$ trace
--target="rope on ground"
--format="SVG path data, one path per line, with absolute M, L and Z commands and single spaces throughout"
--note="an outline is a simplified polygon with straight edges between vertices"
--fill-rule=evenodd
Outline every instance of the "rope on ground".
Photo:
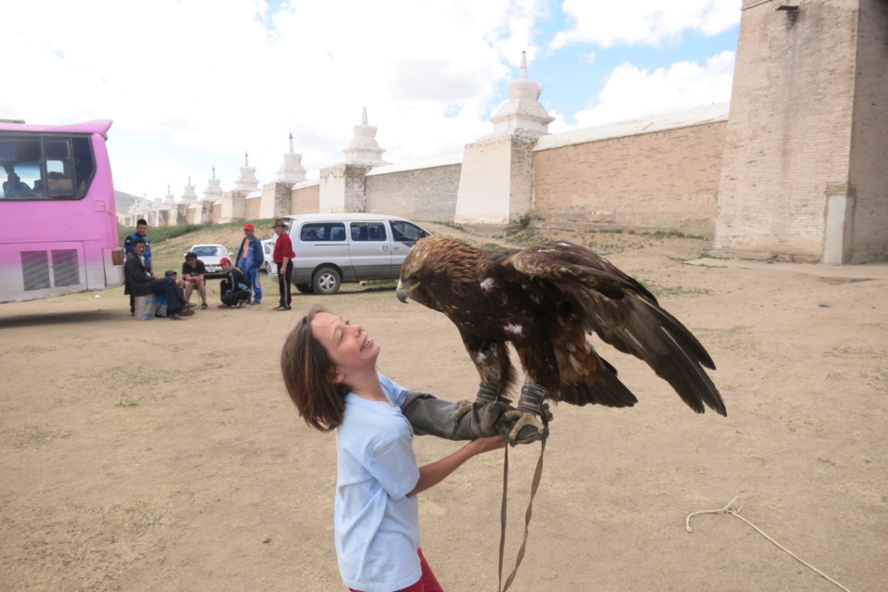
M 833 579 L 818 569 L 803 560 L 783 546 L 762 530 L 739 514 L 743 506 L 741 502 L 739 507 L 732 507 L 734 503 L 740 501 L 738 497 L 734 497 L 725 507 L 719 509 L 694 512 L 688 515 L 686 519 L 686 531 L 690 533 L 692 530 L 690 523 L 692 517 L 701 514 L 712 514 L 727 513 L 743 521 L 780 549 L 788 554 L 799 562 L 836 586 L 847 592 L 851 592 L 848 588 Z

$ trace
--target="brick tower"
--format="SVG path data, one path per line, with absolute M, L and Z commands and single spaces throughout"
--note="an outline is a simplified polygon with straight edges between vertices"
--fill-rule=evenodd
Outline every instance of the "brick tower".
M 839 264 L 888 259 L 888 0 L 744 0 L 719 193 L 713 254 Z

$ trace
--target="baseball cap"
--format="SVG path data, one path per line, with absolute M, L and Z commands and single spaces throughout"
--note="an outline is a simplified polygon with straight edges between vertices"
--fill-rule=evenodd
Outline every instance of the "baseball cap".
M 243 228 L 245 230 L 254 230 L 254 228 L 253 224 L 248 224 L 245 224 Z
M 223 257 L 220 261 L 220 265 L 222 265 L 227 264 L 225 263 L 231 264 L 231 260 L 229 258 L 225 257 Z
M 175 275 L 177 275 L 177 272 L 174 270 L 167 270 L 164 275 L 166 276 L 164 277 L 169 277 Z

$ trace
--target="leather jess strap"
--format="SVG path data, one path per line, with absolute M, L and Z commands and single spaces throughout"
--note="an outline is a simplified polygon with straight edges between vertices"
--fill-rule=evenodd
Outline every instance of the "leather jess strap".
M 505 452 L 503 472 L 503 489 L 501 509 L 501 534 L 499 548 L 499 562 L 498 566 L 499 580 L 499 592 L 506 592 L 512 584 L 525 553 L 529 530 L 529 526 L 532 516 L 533 501 L 538 489 L 541 480 L 545 448 L 547 439 L 542 438 L 540 453 L 534 474 L 528 503 L 525 515 L 525 525 L 523 539 L 517 555 L 515 566 L 507 578 L 504 587 L 502 577 L 503 571 L 504 551 L 507 520 L 507 512 L 509 457 L 508 446 L 504 448 Z

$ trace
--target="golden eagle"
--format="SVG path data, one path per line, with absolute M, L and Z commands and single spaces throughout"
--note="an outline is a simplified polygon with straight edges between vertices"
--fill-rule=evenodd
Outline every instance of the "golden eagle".
M 516 381 L 505 342 L 513 343 L 526 376 L 517 409 L 539 415 L 545 413 L 543 401 L 546 397 L 576 405 L 597 404 L 613 407 L 633 406 L 638 400 L 617 377 L 617 369 L 598 355 L 586 337 L 593 332 L 620 351 L 631 354 L 647 363 L 695 412 L 704 413 L 704 404 L 726 416 L 724 401 L 703 367 L 716 369 L 708 353 L 687 328 L 659 305 L 655 297 L 641 284 L 598 255 L 578 245 L 560 241 L 548 242 L 522 250 L 484 251 L 447 237 L 432 236 L 421 239 L 407 256 L 402 267 L 396 296 L 405 304 L 408 298 L 446 315 L 455 324 L 481 377 L 480 400 L 496 399 Z

